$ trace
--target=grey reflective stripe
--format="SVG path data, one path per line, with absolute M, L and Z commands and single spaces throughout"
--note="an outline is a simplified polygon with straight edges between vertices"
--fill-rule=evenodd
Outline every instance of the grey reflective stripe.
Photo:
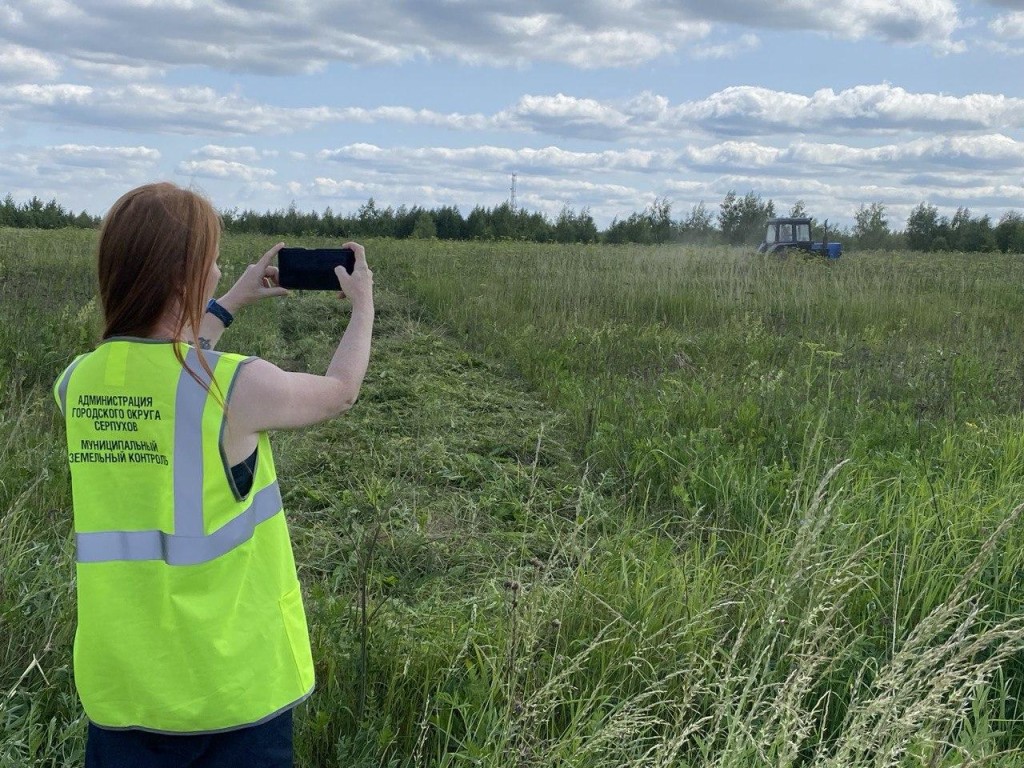
M 175 399 L 175 428 L 173 466 L 174 530 L 176 535 L 200 537 L 204 534 L 203 499 L 204 474 L 203 469 L 202 416 L 208 395 L 207 391 L 194 380 L 187 369 L 183 368 L 179 376 Z M 210 387 L 210 377 L 200 365 L 196 349 L 190 349 L 185 358 L 186 365 L 197 374 L 205 386 Z
M 67 392 L 71 375 L 74 370 L 85 357 L 83 354 L 73 361 L 69 366 L 61 380 L 58 388 L 62 413 L 66 415 L 67 411 Z
M 252 538 L 257 525 L 273 517 L 283 509 L 279 486 L 276 481 L 255 494 L 249 507 L 222 527 L 208 535 L 193 536 L 166 533 L 158 530 L 132 531 L 103 531 L 76 534 L 77 558 L 78 563 L 92 563 L 114 561 L 162 560 L 171 565 L 192 565 L 207 562 L 225 554 Z

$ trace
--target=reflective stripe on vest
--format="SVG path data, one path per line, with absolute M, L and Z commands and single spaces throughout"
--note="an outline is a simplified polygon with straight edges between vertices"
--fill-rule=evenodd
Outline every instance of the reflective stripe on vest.
M 78 365 L 86 357 L 80 354 L 68 367 L 58 383 L 57 392 L 58 401 L 62 414 L 67 414 L 67 390 L 71 374 Z
M 195 565 L 218 558 L 252 538 L 257 525 L 269 519 L 283 508 L 277 480 L 254 494 L 249 506 L 240 514 L 210 534 L 204 534 L 203 463 L 202 429 L 195 428 L 201 421 L 211 382 L 209 374 L 200 366 L 197 352 L 191 348 L 184 359 L 186 363 L 198 376 L 204 387 L 197 387 L 191 373 L 183 368 L 176 387 L 174 458 L 173 464 L 174 534 L 158 530 L 128 531 L 103 531 L 76 533 L 76 558 L 79 563 L 161 560 L 170 565 Z M 65 412 L 68 382 L 79 360 L 75 360 L 59 384 L 59 391 Z
M 135 531 L 107 531 L 76 534 L 77 558 L 78 563 L 92 563 L 118 561 L 162 560 L 169 565 L 194 565 L 216 559 L 252 538 L 257 525 L 281 511 L 282 501 L 277 481 L 253 495 L 252 504 L 241 514 L 211 534 L 196 536 L 170 534 L 157 530 Z

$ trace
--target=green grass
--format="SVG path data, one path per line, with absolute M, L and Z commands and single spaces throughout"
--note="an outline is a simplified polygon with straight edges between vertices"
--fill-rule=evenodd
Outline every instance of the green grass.
M 379 294 L 373 358 L 359 405 L 341 420 L 273 438 L 314 642 L 319 688 L 297 719 L 298 765 L 535 766 L 1012 766 L 1020 763 L 1024 634 L 1018 586 L 1023 565 L 1018 505 L 1024 500 L 1024 349 L 1017 334 L 1024 264 L 1015 258 L 869 254 L 831 264 L 813 261 L 768 262 L 728 250 L 381 241 L 367 244 Z M 74 607 L 70 496 L 59 421 L 48 388 L 70 357 L 88 348 L 97 331 L 89 233 L 0 231 L 0 602 L 0 766 L 54 766 L 80 763 L 85 724 L 69 673 Z M 246 310 L 220 344 L 300 370 L 323 371 L 345 321 L 332 296 L 304 295 Z M 222 245 L 226 282 L 271 242 L 229 236 Z

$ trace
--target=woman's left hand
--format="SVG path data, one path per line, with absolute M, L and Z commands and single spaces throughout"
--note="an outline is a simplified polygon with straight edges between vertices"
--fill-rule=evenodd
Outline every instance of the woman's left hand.
M 277 267 L 270 264 L 280 249 L 284 247 L 285 243 L 278 243 L 266 252 L 257 263 L 248 265 L 240 277 L 219 302 L 232 312 L 244 306 L 266 298 L 289 295 L 289 291 L 279 286 L 279 271 Z

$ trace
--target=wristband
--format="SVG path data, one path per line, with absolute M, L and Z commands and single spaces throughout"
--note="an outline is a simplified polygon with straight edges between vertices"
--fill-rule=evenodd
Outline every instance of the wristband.
M 205 311 L 213 315 L 221 321 L 225 329 L 229 327 L 234 319 L 233 315 L 213 298 L 210 298 Z

